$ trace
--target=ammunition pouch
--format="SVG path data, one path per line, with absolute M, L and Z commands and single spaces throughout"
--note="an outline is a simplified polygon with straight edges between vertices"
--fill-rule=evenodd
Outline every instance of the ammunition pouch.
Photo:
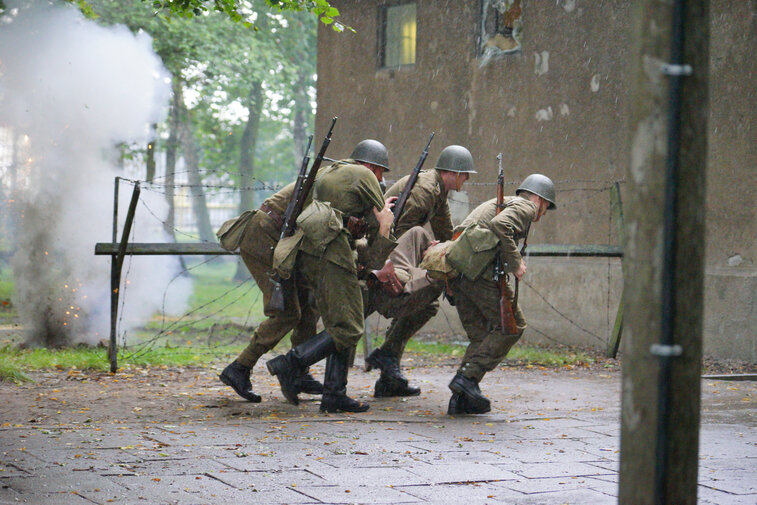
M 499 239 L 491 230 L 474 224 L 465 229 L 459 238 L 453 242 L 447 251 L 445 257 L 447 263 L 460 273 L 472 281 L 478 278 L 494 261 L 499 245 Z
M 387 261 L 382 269 L 373 271 L 369 276 L 368 281 L 369 287 L 375 287 L 377 286 L 390 296 L 395 297 L 399 296 L 404 290 L 404 286 L 397 276 L 392 261 Z
M 241 245 L 245 230 L 248 224 L 256 211 L 247 211 L 235 218 L 225 221 L 216 234 L 219 240 L 220 245 L 225 249 L 231 252 L 236 251 Z

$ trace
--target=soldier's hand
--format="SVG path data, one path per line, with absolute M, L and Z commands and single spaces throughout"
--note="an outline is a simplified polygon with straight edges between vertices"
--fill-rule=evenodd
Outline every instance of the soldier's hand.
M 520 280 L 526 272 L 527 269 L 525 261 L 521 261 L 519 266 L 513 273 L 518 280 Z
M 391 210 L 393 208 L 398 198 L 397 196 L 391 196 L 393 197 L 388 197 L 385 201 L 385 207 L 387 207 Z
M 423 259 L 427 250 L 432 247 L 439 244 L 441 242 L 438 240 L 432 240 L 429 244 L 421 253 L 421 259 Z
M 380 210 L 374 207 L 373 212 L 379 224 L 379 234 L 387 238 L 389 237 L 390 232 L 394 217 L 394 215 L 390 207 L 388 207 L 389 204 L 388 201 L 384 208 Z

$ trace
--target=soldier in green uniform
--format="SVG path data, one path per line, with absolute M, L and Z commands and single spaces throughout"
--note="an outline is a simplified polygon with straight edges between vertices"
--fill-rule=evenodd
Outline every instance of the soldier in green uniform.
M 319 315 L 309 300 L 309 292 L 303 287 L 287 293 L 286 306 L 291 309 L 282 313 L 273 313 L 256 328 L 248 345 L 233 362 L 222 371 L 220 378 L 223 383 L 232 387 L 237 394 L 251 402 L 261 402 L 261 397 L 253 392 L 250 377 L 251 370 L 262 355 L 271 350 L 292 330 L 290 339 L 293 347 L 301 344 L 316 333 L 316 325 Z M 293 195 L 295 183 L 291 183 L 264 201 L 259 210 L 254 211 L 244 229 L 239 247 L 241 257 L 262 292 L 264 307 L 268 306 L 273 288 L 271 281 L 274 250 L 279 240 L 286 208 Z M 351 158 L 359 158 L 362 162 L 386 168 L 389 154 L 383 144 L 374 140 L 364 140 L 354 148 Z M 298 378 L 299 392 L 311 394 L 322 394 L 323 387 L 305 368 Z M 304 283 L 294 282 L 300 286 Z
M 525 179 L 516 191 L 516 196 L 505 197 L 502 211 L 498 215 L 496 198 L 479 205 L 460 226 L 464 231 L 447 252 L 445 260 L 461 274 L 451 282 L 459 316 L 470 342 L 462 359 L 461 365 L 449 386 L 453 393 L 449 403 L 448 414 L 486 413 L 490 410 L 490 401 L 480 392 L 479 383 L 485 374 L 499 365 L 526 328 L 526 322 L 520 307 L 513 306 L 518 334 L 507 334 L 501 326 L 499 301 L 500 293 L 494 270 L 496 255 L 500 255 L 505 271 L 520 280 L 526 271 L 526 265 L 518 250 L 518 241 L 526 238 L 531 224 L 540 220 L 547 210 L 556 208 L 554 184 L 547 176 L 534 173 Z M 514 293 L 508 282 L 506 294 L 512 304 L 514 300 Z
M 420 173 L 394 231 L 398 238 L 411 228 L 429 223 L 436 240 L 447 241 L 452 237 L 453 228 L 447 197 L 450 190 L 460 191 L 470 175 L 477 172 L 473 169 L 473 159 L 467 148 L 457 145 L 451 145 L 444 148 L 440 154 L 434 170 L 427 170 Z M 444 288 L 442 283 L 431 283 L 414 296 L 414 304 L 393 318 L 386 333 L 384 344 L 366 358 L 367 370 L 373 367 L 381 369 L 381 374 L 375 385 L 374 395 L 378 397 L 405 396 L 412 396 L 420 394 L 420 388 L 410 386 L 400 369 L 400 360 L 409 339 L 437 313 L 439 306 L 438 298 Z M 385 197 L 397 197 L 404 188 L 409 176 L 404 176 L 386 191 Z
M 390 252 L 396 245 L 390 230 L 393 219 L 390 202 L 385 201 L 379 185 L 387 165 L 359 161 L 360 153 L 352 153 L 355 158 L 339 161 L 322 170 L 313 187 L 313 200 L 302 212 L 297 220 L 297 229 L 293 235 L 279 242 L 275 252 L 274 267 L 281 276 L 299 275 L 314 295 L 316 306 L 323 320 L 325 330 L 286 353 L 267 362 L 268 369 L 279 381 L 284 396 L 293 404 L 298 404 L 299 377 L 301 370 L 327 357 L 323 394 L 320 408 L 321 412 L 361 412 L 368 410 L 369 406 L 346 396 L 346 388 L 350 355 L 364 332 L 363 303 L 357 272 L 356 254 L 360 257 L 360 261 L 371 269 L 381 268 Z M 368 249 L 356 251 L 355 242 L 361 235 L 367 225 Z M 374 146 L 368 145 L 366 151 L 371 151 Z

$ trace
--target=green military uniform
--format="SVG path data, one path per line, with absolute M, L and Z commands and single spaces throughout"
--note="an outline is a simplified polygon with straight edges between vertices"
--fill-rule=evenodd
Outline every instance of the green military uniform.
M 530 174 L 519 186 L 514 197 L 505 197 L 499 209 L 495 198 L 478 206 L 461 226 L 462 234 L 446 249 L 445 261 L 460 274 L 452 282 L 459 316 L 470 341 L 458 371 L 448 386 L 453 393 L 448 406 L 448 414 L 479 414 L 491 411 L 491 402 L 482 393 L 478 384 L 486 373 L 498 365 L 521 336 L 526 326 L 525 318 L 519 307 L 512 307 L 517 329 L 515 334 L 506 333 L 501 321 L 498 275 L 505 275 L 519 271 L 523 261 L 518 248 L 518 241 L 527 237 L 531 224 L 539 219 L 547 209 L 556 209 L 554 183 L 543 174 Z M 505 283 L 505 293 L 511 304 L 515 306 L 513 290 Z M 498 256 L 500 261 L 496 273 L 495 268 Z M 529 198 L 518 196 L 525 191 Z
M 331 236 L 322 236 L 319 230 L 303 230 L 304 234 L 297 257 L 295 271 L 300 273 L 315 295 L 316 306 L 320 312 L 325 327 L 339 348 L 354 347 L 363 334 L 364 328 L 362 295 L 357 275 L 355 244 L 348 230 L 343 227 Z M 367 219 L 369 225 L 368 234 L 370 251 L 368 268 L 379 268 L 397 243 L 378 234 L 378 225 L 373 214 L 373 208 L 384 208 L 384 199 L 375 175 L 365 167 L 350 160 L 333 163 L 320 174 L 313 188 L 313 201 L 327 203 L 331 210 L 343 220 L 351 216 Z M 302 228 L 302 215 L 297 224 Z
M 297 229 L 294 235 L 279 242 L 274 253 L 274 268 L 284 277 L 299 275 L 314 295 L 316 306 L 322 317 L 325 330 L 290 351 L 267 362 L 268 370 L 279 379 L 283 394 L 291 403 L 299 404 L 298 370 L 321 360 L 327 358 L 323 395 L 320 410 L 326 412 L 361 412 L 367 410 L 367 406 L 347 397 L 348 356 L 364 333 L 363 301 L 357 273 L 355 239 L 344 225 L 351 217 L 366 219 L 369 250 L 363 256 L 369 269 L 380 268 L 396 244 L 392 237 L 387 238 L 379 234 L 379 224 L 373 213 L 374 209 L 383 210 L 385 203 L 376 175 L 367 167 L 350 159 L 332 164 L 320 173 L 313 187 L 313 200 L 302 212 L 297 220 Z
M 394 230 L 395 235 L 399 237 L 414 226 L 422 226 L 429 223 L 436 239 L 442 241 L 449 240 L 452 236 L 452 225 L 449 206 L 447 200 L 448 194 L 438 170 L 433 169 L 421 171 L 411 192 L 401 216 Z M 385 198 L 398 197 L 405 187 L 409 176 L 405 176 L 392 185 L 385 193 Z
M 294 183 L 291 183 L 267 199 L 254 214 L 246 226 L 240 246 L 240 255 L 262 293 L 264 306 L 268 305 L 272 292 L 273 286 L 271 282 L 274 249 L 279 240 L 284 213 L 294 191 Z M 289 298 L 285 305 L 293 309 L 287 312 L 273 314 L 259 325 L 253 334 L 249 345 L 245 348 L 237 359 L 243 365 L 252 368 L 261 356 L 272 349 L 285 337 L 288 332 L 292 331 L 291 340 L 293 347 L 315 334 L 318 314 L 307 301 L 308 293 L 303 289 L 287 291 Z
M 451 282 L 458 313 L 470 343 L 467 348 L 458 372 L 478 383 L 487 372 L 495 368 L 504 358 L 526 328 L 526 321 L 519 306 L 513 307 L 518 331 L 517 335 L 506 335 L 501 328 L 499 302 L 500 295 L 498 283 L 494 279 L 494 264 L 497 251 L 501 255 L 507 272 L 513 272 L 520 265 L 521 257 L 517 245 L 518 241 L 525 238 L 529 228 L 537 213 L 536 205 L 524 197 L 505 197 L 503 210 L 496 214 L 496 199 L 489 200 L 476 208 L 456 230 L 465 230 L 448 252 L 447 259 L 461 274 Z M 515 300 L 513 291 L 508 283 L 506 291 L 511 303 Z M 494 245 L 490 248 L 480 246 L 487 243 Z M 473 236 L 475 240 L 466 240 Z
M 286 290 L 287 299 L 286 306 L 292 308 L 288 312 L 269 314 L 267 319 L 260 323 L 251 336 L 250 342 L 233 363 L 226 367 L 220 376 L 221 381 L 230 386 L 242 397 L 254 402 L 260 401 L 260 397 L 251 391 L 250 372 L 261 356 L 272 349 L 292 330 L 291 341 L 293 346 L 300 344 L 315 334 L 318 315 L 308 298 L 309 294 L 305 289 Z M 271 280 L 274 249 L 279 240 L 283 221 L 283 215 L 294 191 L 293 182 L 264 201 L 260 209 L 254 210 L 244 227 L 239 245 L 240 255 L 262 293 L 264 306 L 268 305 L 273 289 Z M 322 391 L 321 385 L 305 372 L 301 381 L 303 391 L 318 394 Z

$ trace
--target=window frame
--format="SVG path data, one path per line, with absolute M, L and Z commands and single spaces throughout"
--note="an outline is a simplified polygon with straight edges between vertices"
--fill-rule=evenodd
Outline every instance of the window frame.
M 416 65 L 418 53 L 417 47 L 418 37 L 418 0 L 388 0 L 378 6 L 377 15 L 377 45 L 376 49 L 377 59 L 376 65 L 378 70 L 393 70 L 412 67 Z M 402 63 L 395 65 L 385 65 L 386 55 L 386 32 L 388 17 L 387 15 L 390 8 L 397 7 L 411 4 L 415 5 L 416 19 L 415 46 L 414 63 Z

